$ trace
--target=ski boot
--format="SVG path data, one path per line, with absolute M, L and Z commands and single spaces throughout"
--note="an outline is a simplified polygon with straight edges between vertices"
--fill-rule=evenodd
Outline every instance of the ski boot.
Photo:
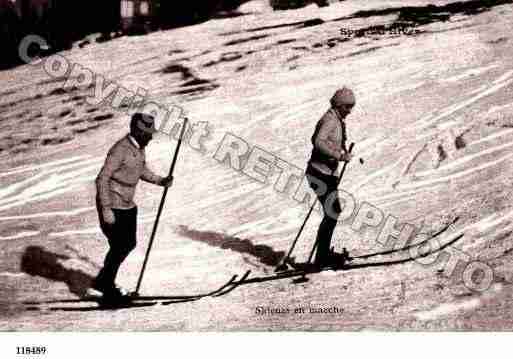
M 336 253 L 333 246 L 330 250 L 329 259 L 329 264 L 328 266 L 334 270 L 344 269 L 346 262 L 352 260 L 346 248 L 344 246 L 342 253 Z

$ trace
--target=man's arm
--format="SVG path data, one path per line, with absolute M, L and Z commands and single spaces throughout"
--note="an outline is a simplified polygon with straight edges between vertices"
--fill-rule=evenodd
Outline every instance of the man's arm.
M 111 202 L 109 185 L 109 181 L 115 171 L 121 166 L 123 153 L 122 149 L 115 144 L 109 151 L 107 155 L 103 166 L 96 179 L 96 187 L 100 204 L 100 208 L 104 220 L 108 223 L 114 223 L 114 216 L 111 209 Z
M 144 165 L 143 171 L 141 175 L 141 179 L 146 182 L 162 186 L 165 186 L 169 181 L 167 177 L 163 177 L 156 174 L 147 167 L 146 162 Z

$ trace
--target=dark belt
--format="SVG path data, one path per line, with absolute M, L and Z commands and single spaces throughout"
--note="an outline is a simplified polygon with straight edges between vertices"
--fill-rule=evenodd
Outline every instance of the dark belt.
M 128 187 L 135 187 L 137 183 L 133 184 L 128 183 L 116 178 L 112 177 L 110 179 L 115 182 L 123 186 Z
M 318 163 L 326 165 L 331 171 L 335 171 L 338 166 L 338 160 L 322 153 L 319 151 L 315 150 L 313 151 L 312 152 L 311 157 L 309 161 L 309 163 Z

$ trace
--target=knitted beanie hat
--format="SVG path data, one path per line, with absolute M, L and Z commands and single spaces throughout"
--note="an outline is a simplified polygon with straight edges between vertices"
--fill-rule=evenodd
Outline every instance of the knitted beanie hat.
M 333 96 L 330 101 L 331 105 L 336 108 L 340 107 L 342 105 L 354 105 L 355 103 L 355 98 L 354 94 L 352 90 L 346 87 L 342 87 L 342 88 L 337 90 Z

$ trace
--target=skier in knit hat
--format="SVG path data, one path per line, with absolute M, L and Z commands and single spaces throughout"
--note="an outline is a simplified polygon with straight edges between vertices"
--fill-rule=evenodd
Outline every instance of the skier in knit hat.
M 330 101 L 331 107 L 318 122 L 312 137 L 313 150 L 307 167 L 306 174 L 310 186 L 315 192 L 323 209 L 324 216 L 317 232 L 317 241 L 318 245 L 314 265 L 319 268 L 341 265 L 344 256 L 331 251 L 331 240 L 341 209 L 337 193 L 337 180 L 336 171 L 340 161 L 349 162 L 352 157 L 346 146 L 346 118 L 350 113 L 355 104 L 354 92 L 345 86 L 335 92 Z

